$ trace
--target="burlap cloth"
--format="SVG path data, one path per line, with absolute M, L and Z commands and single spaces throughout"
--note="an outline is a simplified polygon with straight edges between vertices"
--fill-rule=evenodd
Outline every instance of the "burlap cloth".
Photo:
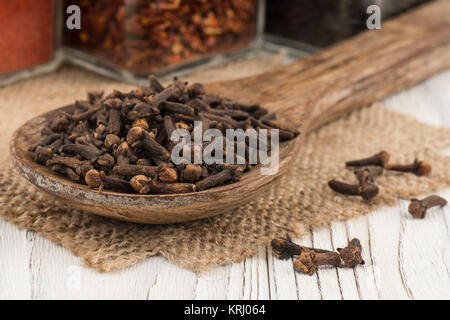
M 122 84 L 70 67 L 65 67 L 58 72 L 0 89 L 0 108 L 1 112 L 0 133 L 0 216 L 20 227 L 37 232 L 81 257 L 85 264 L 101 271 L 109 271 L 130 266 L 148 257 L 159 254 L 192 270 L 202 270 L 209 266 L 241 261 L 245 258 L 257 252 L 259 246 L 265 246 L 271 238 L 289 233 L 293 236 L 301 236 L 312 228 L 324 226 L 333 221 L 364 214 L 382 205 L 392 205 L 397 198 L 407 198 L 450 185 L 450 160 L 440 152 L 444 147 L 450 145 L 450 129 L 437 128 L 420 123 L 413 118 L 390 111 L 378 105 L 365 108 L 330 124 L 307 136 L 301 153 L 291 171 L 285 175 L 278 187 L 271 190 L 267 196 L 252 202 L 234 211 L 205 220 L 182 224 L 158 226 L 142 225 L 105 219 L 67 206 L 45 194 L 20 177 L 10 165 L 8 144 L 11 134 L 21 123 L 43 112 L 71 102 L 83 96 L 89 88 L 101 88 L 108 92 L 114 88 L 126 90 L 134 86 Z M 394 161 L 411 162 L 415 157 L 431 161 L 434 170 L 430 177 L 417 177 L 411 174 L 388 173 L 377 180 L 381 191 L 374 204 L 368 205 L 356 197 L 345 197 L 332 192 L 326 184 L 331 177 L 355 182 L 353 174 L 343 166 L 344 161 L 372 154 L 383 149 L 391 152 Z M 261 72 L 278 64 L 278 60 L 265 60 L 261 58 L 231 65 L 225 68 L 202 72 L 193 77 L 201 81 L 235 77 L 240 75 Z

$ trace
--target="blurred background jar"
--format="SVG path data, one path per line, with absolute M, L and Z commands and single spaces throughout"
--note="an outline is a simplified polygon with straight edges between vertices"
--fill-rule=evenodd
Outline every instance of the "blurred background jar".
M 227 53 L 248 47 L 254 40 L 256 35 L 257 1 L 253 0 L 70 0 L 66 0 L 65 5 L 78 5 L 81 9 L 81 30 L 65 30 L 64 43 L 68 57 L 72 62 L 105 74 L 126 80 L 144 78 L 150 73 L 163 74 L 187 65 L 201 62 L 219 53 Z
M 370 5 L 376 5 L 380 8 L 382 24 L 387 19 L 430 0 L 301 0 L 267 0 L 266 39 L 278 43 L 290 44 L 309 51 L 314 51 L 318 49 L 338 42 L 367 29 L 366 22 L 368 18 L 367 9 Z
M 58 0 L 0 0 L 0 86 L 35 75 L 53 71 L 58 67 L 61 61 L 61 56 L 57 53 L 58 41 L 58 33 L 56 13 L 60 4 Z

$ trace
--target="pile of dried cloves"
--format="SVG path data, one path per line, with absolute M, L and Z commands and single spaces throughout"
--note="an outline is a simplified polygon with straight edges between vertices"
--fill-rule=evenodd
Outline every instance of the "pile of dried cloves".
M 62 174 L 77 182 L 84 183 L 93 188 L 108 189 L 123 192 L 134 192 L 142 194 L 164 194 L 194 192 L 237 181 L 243 173 L 252 167 L 248 160 L 248 152 L 246 153 L 245 164 L 191 164 L 187 163 L 175 164 L 170 157 L 174 143 L 170 138 L 176 129 L 185 129 L 195 136 L 194 121 L 201 121 L 203 132 L 208 129 L 217 129 L 224 133 L 228 129 L 267 129 L 268 140 L 273 129 L 278 129 L 280 141 L 292 139 L 298 135 L 297 131 L 281 125 L 276 119 L 276 115 L 255 104 L 243 104 L 212 94 L 206 93 L 203 85 L 199 83 L 189 84 L 176 79 L 165 88 L 155 77 L 149 76 L 149 86 L 142 86 L 126 94 L 116 90 L 106 96 L 101 92 L 90 92 L 86 101 L 76 101 L 69 109 L 74 112 L 61 112 L 47 123 L 41 131 L 41 140 L 31 148 L 37 162 L 46 165 L 49 169 Z
M 351 240 L 345 248 L 338 248 L 337 252 L 314 248 L 311 248 L 298 245 L 292 242 L 291 238 L 288 236 L 285 238 L 276 238 L 271 241 L 272 250 L 278 255 L 280 259 L 287 259 L 295 257 L 293 264 L 295 270 L 309 275 L 313 275 L 319 266 L 323 266 L 346 267 L 351 268 L 361 264 L 362 265 L 365 263 L 361 256 L 362 249 L 360 241 L 356 238 Z
M 379 192 L 379 187 L 374 183 L 374 178 L 380 176 L 384 170 L 413 173 L 418 176 L 429 176 L 433 168 L 430 163 L 426 161 L 419 161 L 416 159 L 413 163 L 405 164 L 389 163 L 390 155 L 387 151 L 382 151 L 367 158 L 356 160 L 348 161 L 344 164 L 348 167 L 364 167 L 354 171 L 359 184 L 349 184 L 333 179 L 328 182 L 329 187 L 336 192 L 347 195 L 357 196 L 361 196 L 364 200 L 368 201 L 374 198 Z M 427 209 L 437 206 L 443 207 L 447 204 L 446 200 L 436 195 L 431 195 L 421 200 L 412 198 L 408 210 L 414 218 L 424 219 Z

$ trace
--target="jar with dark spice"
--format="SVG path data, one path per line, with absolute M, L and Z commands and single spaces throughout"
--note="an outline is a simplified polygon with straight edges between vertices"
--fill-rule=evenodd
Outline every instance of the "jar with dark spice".
M 102 69 L 118 76 L 145 77 L 150 73 L 160 74 L 194 62 L 198 62 L 219 53 L 229 52 L 247 47 L 254 40 L 256 31 L 257 0 L 134 0 L 130 1 L 120 0 L 72 0 L 66 1 L 66 5 L 75 4 L 81 8 L 81 30 L 65 30 L 64 43 L 71 60 L 83 64 L 88 63 L 92 67 Z
M 368 7 L 372 5 L 377 5 L 380 9 L 382 23 L 387 19 L 405 11 L 413 7 L 424 3 L 431 0 L 398 0 L 394 1 L 376 0 L 318 0 L 310 1 L 288 0 L 267 0 L 267 13 L 265 30 L 268 35 L 266 39 L 285 44 L 296 45 L 301 48 L 313 50 L 321 47 L 325 47 L 343 40 L 357 33 L 368 29 L 366 23 L 369 16 L 367 12 Z
M 47 71 L 53 71 L 58 65 L 58 60 L 55 54 L 57 45 L 56 33 L 57 29 L 56 24 L 55 7 L 59 5 L 58 1 L 52 0 L 15 0 L 13 1 L 0 1 L 0 28 L 1 32 L 0 41 L 0 85 L 4 85 L 19 79 L 25 78 L 31 75 Z

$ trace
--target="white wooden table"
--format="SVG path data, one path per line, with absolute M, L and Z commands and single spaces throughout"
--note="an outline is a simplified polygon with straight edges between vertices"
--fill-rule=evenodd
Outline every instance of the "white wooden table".
M 129 269 L 107 274 L 102 274 L 81 265 L 80 260 L 65 249 L 54 245 L 44 238 L 32 232 L 22 231 L 0 219 L 0 299 L 106 299 L 332 299 L 450 299 L 450 244 L 449 240 L 450 208 L 431 210 L 424 220 L 412 220 L 407 211 L 407 202 L 403 201 L 395 207 L 381 209 L 368 215 L 331 225 L 329 229 L 321 229 L 297 241 L 303 244 L 332 249 L 345 246 L 349 238 L 357 237 L 362 241 L 365 264 L 354 269 L 321 269 L 313 276 L 295 273 L 291 261 L 281 261 L 274 257 L 270 249 L 263 248 L 258 255 L 241 263 L 219 267 L 203 274 L 195 274 L 169 262 L 161 257 L 154 257 Z M 410 89 L 388 99 L 384 102 L 392 109 L 411 114 L 425 122 L 440 126 L 450 126 L 450 70 Z M 438 193 L 450 200 L 450 189 Z

